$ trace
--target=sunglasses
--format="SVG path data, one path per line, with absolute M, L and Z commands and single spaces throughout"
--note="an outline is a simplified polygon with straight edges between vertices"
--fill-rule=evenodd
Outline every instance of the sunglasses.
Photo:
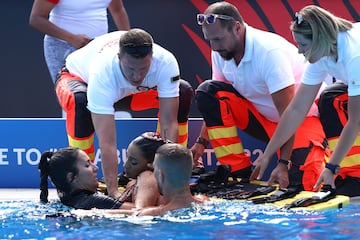
M 123 48 L 126 53 L 135 57 L 144 57 L 148 55 L 152 50 L 152 43 L 146 43 L 141 45 L 129 44 L 125 44 L 124 43 Z
M 233 17 L 225 15 L 215 14 L 197 14 L 197 21 L 198 25 L 202 25 L 206 22 L 208 24 L 215 24 L 217 18 L 224 20 L 230 20 L 234 21 L 235 19 Z
M 144 86 L 138 86 L 135 88 L 139 91 L 143 91 L 141 92 L 152 90 L 157 90 L 157 86 L 152 87 Z
M 300 13 L 296 12 L 293 17 L 293 22 L 294 20 L 297 24 L 298 25 L 308 26 L 310 24 L 306 21 L 305 21 Z

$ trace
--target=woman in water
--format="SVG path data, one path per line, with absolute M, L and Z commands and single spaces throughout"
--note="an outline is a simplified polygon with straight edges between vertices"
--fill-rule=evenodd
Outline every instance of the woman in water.
M 135 206 L 131 203 L 124 203 L 103 194 L 97 192 L 98 183 L 97 176 L 98 167 L 91 162 L 87 154 L 82 150 L 77 148 L 67 147 L 54 152 L 47 151 L 42 154 L 39 165 L 40 175 L 41 180 L 40 187 L 40 200 L 44 202 L 48 202 L 48 179 L 49 176 L 56 189 L 61 202 L 65 205 L 78 209 L 90 209 L 94 208 L 103 209 L 129 209 Z

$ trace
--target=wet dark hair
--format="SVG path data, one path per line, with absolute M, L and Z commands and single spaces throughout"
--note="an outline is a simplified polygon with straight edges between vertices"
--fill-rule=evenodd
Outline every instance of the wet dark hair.
M 68 193 L 72 190 L 70 183 L 67 179 L 67 173 L 72 172 L 75 176 L 78 172 L 76 165 L 78 160 L 79 148 L 68 147 L 60 149 L 56 152 L 46 151 L 42 154 L 38 167 L 40 171 L 40 200 L 44 202 L 48 202 L 48 178 L 50 177 L 51 181 L 55 186 L 59 194 L 62 192 L 64 193 Z
M 163 139 L 162 139 L 158 133 L 152 132 L 146 132 L 134 139 L 131 143 L 136 145 L 142 152 L 144 158 L 146 158 L 148 163 L 152 163 L 154 159 L 155 155 L 157 149 L 164 144 L 170 142 Z

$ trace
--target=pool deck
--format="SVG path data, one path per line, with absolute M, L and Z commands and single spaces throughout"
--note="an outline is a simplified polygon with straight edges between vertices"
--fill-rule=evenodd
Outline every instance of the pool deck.
M 7 188 L 0 188 L 0 201 L 15 200 L 39 200 L 40 189 L 23 188 L 19 189 Z M 49 195 L 48 200 L 54 199 L 58 199 L 57 194 L 55 189 L 49 189 Z

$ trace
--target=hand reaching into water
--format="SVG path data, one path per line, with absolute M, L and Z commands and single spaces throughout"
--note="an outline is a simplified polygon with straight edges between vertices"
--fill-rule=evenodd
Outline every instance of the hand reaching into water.
M 286 165 L 279 163 L 277 165 L 272 172 L 268 181 L 268 185 L 271 185 L 275 183 L 279 183 L 281 189 L 282 188 L 286 188 L 289 186 L 288 169 Z
M 272 172 L 268 181 L 267 182 L 268 185 L 271 185 L 275 183 L 279 183 L 280 187 L 283 188 L 287 188 L 289 184 L 288 171 L 287 166 L 283 164 L 277 164 L 277 165 Z M 265 172 L 271 160 L 271 158 L 263 155 L 253 162 L 254 168 L 250 177 L 250 180 L 256 180 L 254 179 L 260 180 L 262 179 Z
M 201 156 L 203 155 L 205 148 L 202 144 L 196 143 L 190 148 L 190 149 L 193 155 L 194 168 L 195 167 L 203 167 L 203 163 L 200 161 L 202 161 Z
M 334 175 L 329 169 L 325 168 L 324 168 L 321 173 L 314 187 L 314 189 L 318 189 L 322 182 L 325 185 L 331 185 L 332 188 L 335 189 Z
M 250 177 L 250 180 L 256 180 L 254 179 L 261 180 L 263 176 L 265 171 L 267 168 L 269 164 L 270 160 L 269 158 L 264 157 L 264 155 L 261 156 L 255 160 L 252 164 L 254 167 L 254 168 Z

